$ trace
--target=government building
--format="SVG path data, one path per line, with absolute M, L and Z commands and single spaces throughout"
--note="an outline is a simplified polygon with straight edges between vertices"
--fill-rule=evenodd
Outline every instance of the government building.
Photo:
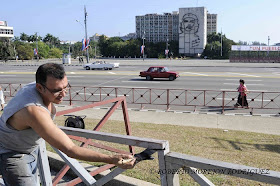
M 6 21 L 0 21 L 0 38 L 7 38 L 9 39 L 14 37 L 13 28 L 14 27 L 10 27 L 8 26 Z
M 208 13 L 205 7 L 196 7 L 192 8 L 179 8 L 179 11 L 173 11 L 172 13 L 156 14 L 148 14 L 141 16 L 136 16 L 136 34 L 137 38 L 145 38 L 146 41 L 153 42 L 167 42 L 172 40 L 179 41 L 179 53 L 186 56 L 196 56 L 202 53 L 204 49 L 206 44 L 207 34 L 213 33 L 217 33 L 217 14 L 212 14 Z

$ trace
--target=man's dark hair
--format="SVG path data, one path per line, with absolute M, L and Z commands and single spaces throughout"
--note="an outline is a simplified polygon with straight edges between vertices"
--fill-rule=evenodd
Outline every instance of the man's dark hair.
M 47 76 L 51 76 L 57 79 L 63 79 L 65 76 L 65 71 L 63 66 L 59 64 L 53 63 L 45 63 L 47 64 L 40 65 L 38 69 L 37 68 L 36 77 L 36 83 L 39 83 L 45 85 L 47 78 Z

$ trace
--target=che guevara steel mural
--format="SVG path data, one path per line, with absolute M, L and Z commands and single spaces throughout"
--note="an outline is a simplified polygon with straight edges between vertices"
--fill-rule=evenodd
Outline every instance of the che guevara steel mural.
M 198 34 L 199 26 L 199 21 L 196 15 L 192 13 L 188 13 L 184 15 L 181 20 L 179 30 L 180 28 L 180 35 L 183 35 L 184 39 L 184 48 L 187 49 L 188 47 L 189 51 L 186 53 L 192 53 L 191 50 L 199 46 L 200 44 L 200 38 Z

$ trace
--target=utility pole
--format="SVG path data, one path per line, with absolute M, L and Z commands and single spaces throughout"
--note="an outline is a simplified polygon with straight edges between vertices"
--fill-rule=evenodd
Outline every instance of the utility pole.
M 168 45 L 168 39 L 167 37 L 166 45 L 165 56 L 166 54 L 166 59 L 168 59 L 168 52 L 169 54 Z
M 270 43 L 269 45 L 270 39 L 269 35 L 268 37 L 268 47 L 267 56 L 269 55 Z
M 143 44 L 141 50 L 143 54 L 143 60 L 144 62 L 145 55 L 145 51 L 144 53 L 145 49 L 144 41 L 145 39 L 145 30 L 144 33 L 142 37 L 143 41 Z
M 87 33 L 87 17 L 86 6 L 84 6 L 85 20 L 84 18 L 85 30 L 85 36 L 86 44 L 88 45 L 90 44 L 86 42 L 88 42 Z M 88 46 L 86 49 L 86 55 L 87 63 L 89 63 L 89 59 Z
M 223 35 L 222 34 L 222 28 L 221 31 L 221 54 L 220 54 L 222 58 L 222 45 L 223 47 L 222 41 L 223 43 L 222 39 Z
M 36 47 L 37 53 L 36 51 L 37 63 L 39 61 L 38 54 L 38 43 L 37 38 L 38 40 L 37 32 L 35 33 L 36 35 Z

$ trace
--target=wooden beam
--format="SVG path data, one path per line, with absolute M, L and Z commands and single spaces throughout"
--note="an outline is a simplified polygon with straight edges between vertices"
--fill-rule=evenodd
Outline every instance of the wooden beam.
M 168 141 L 164 140 L 159 140 L 148 138 L 144 138 L 132 136 L 109 133 L 107 133 L 98 131 L 94 131 L 82 129 L 66 127 L 61 126 L 58 128 L 61 128 L 67 135 L 71 135 L 83 137 L 93 139 L 122 144 L 140 147 L 159 150 L 164 150 L 165 148 L 169 148 L 168 143 Z
M 171 152 L 166 155 L 165 160 L 170 163 L 179 165 L 187 167 L 192 167 L 200 169 L 200 174 L 203 174 L 203 172 L 207 173 L 208 172 L 213 172 L 219 174 L 223 174 L 238 177 L 244 178 L 246 179 L 258 181 L 266 183 L 279 185 L 280 181 L 280 172 L 272 171 L 268 169 L 264 169 L 236 164 L 225 162 L 213 160 L 197 157 L 183 154 L 174 152 Z

